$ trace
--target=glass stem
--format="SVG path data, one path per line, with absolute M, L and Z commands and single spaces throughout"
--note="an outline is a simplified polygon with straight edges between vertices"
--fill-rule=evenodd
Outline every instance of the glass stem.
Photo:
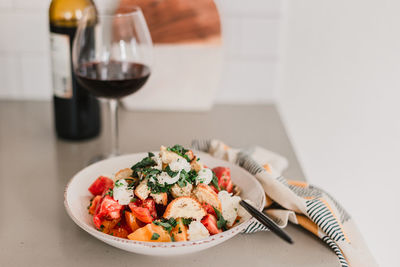
M 116 99 L 110 99 L 108 100 L 110 112 L 110 119 L 111 133 L 110 131 L 111 139 L 111 157 L 119 155 L 119 151 L 118 122 L 118 100 Z

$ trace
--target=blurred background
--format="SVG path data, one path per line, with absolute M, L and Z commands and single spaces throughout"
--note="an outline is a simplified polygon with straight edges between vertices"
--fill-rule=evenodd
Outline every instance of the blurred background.
M 394 266 L 400 236 L 396 228 L 400 216 L 398 212 L 399 195 L 397 189 L 399 185 L 398 157 L 400 150 L 400 106 L 398 102 L 400 98 L 400 36 L 397 31 L 400 26 L 400 1 L 353 0 L 349 1 L 295 0 L 217 0 L 217 6 L 221 16 L 222 32 L 221 64 L 218 82 L 212 91 L 207 91 L 206 105 L 194 109 L 205 110 L 216 104 L 233 104 L 274 103 L 278 108 L 308 180 L 332 193 L 348 210 L 356 220 L 372 252 L 382 266 Z M 49 53 L 48 0 L 0 0 L 0 82 L 0 99 L 50 100 L 52 96 Z M 141 109 L 159 109 L 156 105 L 131 106 Z M 201 88 L 194 87 L 192 93 L 200 92 Z M 103 1 L 94 1 L 101 7 Z M 190 109 L 190 104 L 180 109 Z
M 252 0 L 244 6 L 240 0 L 224 0 L 216 2 L 221 15 L 224 43 L 223 47 L 224 59 L 219 90 L 214 92 L 211 100 L 216 103 L 242 103 L 265 102 L 274 100 L 276 96 L 276 71 L 278 59 L 279 25 L 282 18 L 282 2 L 277 0 Z M 0 59 L 7 64 L 1 65 L 0 77 L 3 82 L 3 86 L 0 90 L 0 98 L 25 99 L 50 99 L 52 95 L 49 45 L 48 12 L 50 0 L 0 0 L 0 32 L 2 36 L 0 43 Z M 95 0 L 96 6 L 100 8 L 111 1 L 105 0 Z

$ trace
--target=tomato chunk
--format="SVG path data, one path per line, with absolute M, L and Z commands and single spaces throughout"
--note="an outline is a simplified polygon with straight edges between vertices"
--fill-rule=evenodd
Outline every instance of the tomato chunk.
M 97 214 L 95 214 L 101 218 L 114 219 L 119 219 L 121 216 L 121 211 L 123 207 L 122 205 L 121 205 L 115 200 L 111 197 L 107 195 L 106 195 L 100 205 L 100 207 Z
M 139 200 L 135 200 L 137 201 L 129 204 L 129 207 L 136 218 L 142 222 L 146 223 L 150 223 L 155 219 L 157 218 L 157 214 L 155 205 L 155 201 L 150 198 L 143 201 Z
M 150 213 L 153 218 L 157 218 L 157 214 L 156 209 L 155 202 L 154 200 L 149 198 L 149 199 L 144 200 L 142 203 L 142 207 L 147 208 L 150 212 Z
M 218 179 L 219 179 L 223 176 L 228 176 L 229 178 L 231 177 L 230 168 L 226 167 L 216 167 L 211 170 L 214 172 Z
M 222 232 L 222 230 L 217 228 L 217 220 L 215 216 L 211 214 L 207 214 L 201 221 L 201 222 L 207 229 L 211 235 L 214 235 Z
M 230 193 L 234 192 L 233 191 L 233 184 L 232 180 L 229 180 L 226 185 L 225 188 L 226 191 Z
M 135 217 L 139 220 L 145 223 L 151 223 L 154 219 L 151 215 L 149 210 L 147 208 L 139 207 L 131 207 L 132 212 Z
M 202 205 L 205 210 L 208 214 L 212 214 L 212 215 L 216 216 L 216 214 L 214 209 L 210 204 L 204 203 Z
M 97 178 L 88 189 L 93 195 L 101 195 L 107 190 L 110 188 L 113 188 L 113 180 L 110 179 L 110 178 L 103 176 L 101 176 Z
M 100 216 L 96 214 L 96 215 L 93 216 L 93 222 L 94 224 L 97 229 L 101 229 L 102 222 L 101 217 L 102 216 Z
M 124 207 L 121 205 L 115 200 L 111 197 L 107 195 L 102 199 L 101 203 L 100 201 L 99 201 L 95 210 L 93 218 L 93 222 L 96 228 L 100 230 L 104 230 L 104 222 L 109 220 L 118 222 L 121 218 L 121 211 Z M 92 203 L 92 207 L 95 199 L 101 196 L 96 196 Z M 113 227 L 109 227 L 110 229 Z
M 221 190 L 225 190 L 229 192 L 230 194 L 233 190 L 233 184 L 231 180 L 231 176 L 230 169 L 226 167 L 217 167 L 212 169 L 218 179 L 218 186 L 219 186 Z
M 91 202 L 89 209 L 89 213 L 93 215 L 96 213 L 97 207 L 101 201 L 102 199 L 103 198 L 99 195 L 95 196 Z

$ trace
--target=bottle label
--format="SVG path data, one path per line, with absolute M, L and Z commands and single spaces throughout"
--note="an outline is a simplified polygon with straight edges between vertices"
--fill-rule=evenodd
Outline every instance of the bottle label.
M 50 33 L 50 47 L 51 51 L 52 71 L 52 76 L 54 95 L 61 98 L 66 98 L 68 99 L 73 97 L 72 77 L 71 70 L 71 63 L 70 59 L 71 55 L 70 48 L 70 38 L 67 34 Z

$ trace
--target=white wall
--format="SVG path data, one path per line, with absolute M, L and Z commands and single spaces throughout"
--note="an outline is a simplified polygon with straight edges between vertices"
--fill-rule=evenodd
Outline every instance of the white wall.
M 281 11 L 279 0 L 247 0 L 245 6 L 241 0 L 217 0 L 222 14 L 226 50 L 224 70 L 222 74 L 221 88 L 217 95 L 216 102 L 266 102 L 274 98 L 277 60 L 277 51 L 278 29 Z M 0 98 L 31 99 L 49 99 L 52 93 L 50 75 L 48 36 L 48 17 L 47 12 L 50 0 L 0 0 L 0 62 L 4 63 L 0 65 Z
M 400 217 L 399 213 L 400 195 L 398 191 L 400 184 L 399 160 L 400 146 L 400 15 L 400 1 L 340 0 L 331 1 L 311 0 L 288 0 L 283 25 L 283 54 L 282 75 L 279 85 L 281 112 L 285 119 L 288 130 L 309 180 L 326 188 L 338 198 L 350 212 L 357 222 L 377 260 L 383 266 L 398 266 L 399 234 L 398 228 Z

